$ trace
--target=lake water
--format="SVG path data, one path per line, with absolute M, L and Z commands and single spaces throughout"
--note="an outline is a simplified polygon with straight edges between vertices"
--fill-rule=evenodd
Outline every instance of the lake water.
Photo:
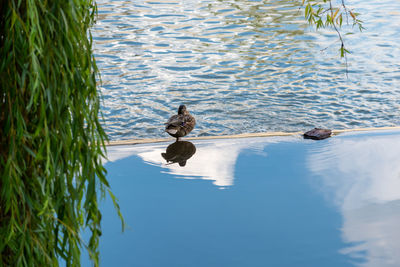
M 400 0 L 366 0 L 348 1 L 349 7 L 360 13 L 366 29 L 363 33 L 345 36 L 345 43 L 352 52 L 348 57 L 349 78 L 346 78 L 344 62 L 339 58 L 337 37 L 334 32 L 327 30 L 316 32 L 307 26 L 302 13 L 295 1 L 187 0 L 112 1 L 98 0 L 99 18 L 93 30 L 96 59 L 102 75 L 101 91 L 103 95 L 102 109 L 105 119 L 105 128 L 112 140 L 135 138 L 164 137 L 163 124 L 183 102 L 197 119 L 197 125 L 191 136 L 221 135 L 275 131 L 300 131 L 315 127 L 324 127 L 337 129 L 378 126 L 392 126 L 400 124 Z
M 304 140 L 299 136 L 214 140 L 183 142 L 179 145 L 166 143 L 130 146 L 109 146 L 108 151 L 110 161 L 105 164 L 112 190 L 117 196 L 128 227 L 125 232 L 121 234 L 121 224 L 110 200 L 101 201 L 102 219 L 102 236 L 100 242 L 100 266 L 160 266 L 221 267 L 266 266 L 343 267 L 352 266 L 375 267 L 400 267 L 400 141 L 400 130 L 375 132 L 342 134 L 322 141 Z M 91 266 L 85 258 L 81 266 Z M 173 158 L 181 164 L 171 163 Z

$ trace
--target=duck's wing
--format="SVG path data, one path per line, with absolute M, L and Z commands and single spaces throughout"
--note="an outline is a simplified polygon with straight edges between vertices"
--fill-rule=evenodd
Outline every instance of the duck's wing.
M 183 124 L 189 124 L 193 126 L 193 128 L 196 122 L 195 119 L 192 115 L 188 114 L 186 115 L 184 115 L 183 122 Z
M 184 121 L 184 119 L 182 115 L 174 115 L 165 123 L 166 127 L 175 126 L 175 127 L 180 126 L 181 126 Z

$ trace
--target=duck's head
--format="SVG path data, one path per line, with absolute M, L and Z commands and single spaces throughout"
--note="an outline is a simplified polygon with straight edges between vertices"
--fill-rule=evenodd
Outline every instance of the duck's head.
M 178 114 L 185 114 L 187 110 L 186 111 L 186 106 L 184 105 L 180 105 L 178 109 Z

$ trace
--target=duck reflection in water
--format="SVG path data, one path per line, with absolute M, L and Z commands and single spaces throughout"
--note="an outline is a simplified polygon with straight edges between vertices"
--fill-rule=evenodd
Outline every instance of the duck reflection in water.
M 176 141 L 168 146 L 165 153 L 161 153 L 162 157 L 166 160 L 168 164 L 178 163 L 180 167 L 184 167 L 186 164 L 187 160 L 191 158 L 195 153 L 196 152 L 196 148 L 194 144 L 188 141 Z

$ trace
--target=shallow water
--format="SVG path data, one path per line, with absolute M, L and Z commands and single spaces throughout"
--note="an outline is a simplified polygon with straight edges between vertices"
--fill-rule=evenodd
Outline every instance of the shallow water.
M 399 191 L 400 185 L 400 131 L 382 131 L 378 132 L 342 134 L 322 141 L 304 140 L 299 136 L 217 140 L 209 141 L 183 142 L 180 147 L 166 143 L 131 146 L 113 146 L 108 149 L 110 162 L 105 163 L 112 189 L 119 199 L 122 212 L 128 225 L 126 232 L 120 233 L 120 223 L 110 200 L 100 203 L 103 215 L 100 251 L 102 266 L 276 266 L 350 266 L 383 267 L 400 266 L 400 195 Z M 82 266 L 90 266 L 85 260 Z
M 344 63 L 339 59 L 337 38 L 332 31 L 315 32 L 307 26 L 297 5 L 291 1 L 248 1 L 234 0 L 224 1 L 194 0 L 180 1 L 110 1 L 98 0 L 99 16 L 93 31 L 96 59 L 102 74 L 102 84 L 100 88 L 104 98 L 102 109 L 105 119 L 105 127 L 112 140 L 134 138 L 165 137 L 162 124 L 177 110 L 178 104 L 185 103 L 198 120 L 193 136 L 232 134 L 272 131 L 297 131 L 317 127 L 324 127 L 338 129 L 346 128 L 400 125 L 400 1 L 385 0 L 381 1 L 364 0 L 352 1 L 353 7 L 362 14 L 366 30 L 360 34 L 346 36 L 346 44 L 353 53 L 348 57 L 350 78 L 346 79 Z

